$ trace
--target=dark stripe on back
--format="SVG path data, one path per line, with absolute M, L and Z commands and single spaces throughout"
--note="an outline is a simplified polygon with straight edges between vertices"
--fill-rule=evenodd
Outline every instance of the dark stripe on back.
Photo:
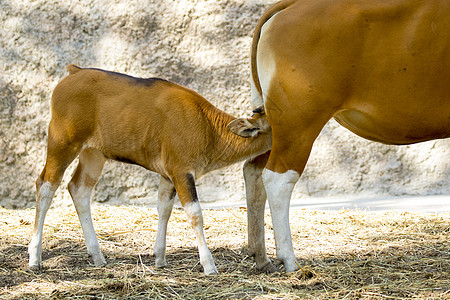
M 157 82 L 168 82 L 167 80 L 159 78 L 154 77 L 148 78 L 143 78 L 135 77 L 125 74 L 117 72 L 109 71 L 96 68 L 85 68 L 89 70 L 94 70 L 103 72 L 113 76 L 115 76 L 129 80 L 136 84 L 140 84 L 146 86 L 150 86 Z

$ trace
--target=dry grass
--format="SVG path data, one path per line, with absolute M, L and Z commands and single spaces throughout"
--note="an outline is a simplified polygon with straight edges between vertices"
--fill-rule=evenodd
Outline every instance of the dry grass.
M 169 224 L 167 249 L 169 268 L 157 269 L 151 256 L 157 221 L 156 210 L 150 208 L 98 206 L 92 211 L 102 250 L 107 256 L 108 266 L 100 268 L 93 267 L 87 254 L 78 220 L 73 208 L 49 211 L 44 233 L 43 272 L 33 272 L 27 268 L 27 246 L 32 229 L 34 210 L 0 210 L 0 298 L 9 299 L 38 298 L 110 299 L 115 298 L 138 299 L 146 298 L 165 299 L 200 299 L 205 298 L 224 299 L 296 299 L 303 298 L 326 299 L 402 299 L 406 298 L 429 299 L 450 299 L 450 213 L 434 214 L 389 213 L 381 214 L 357 211 L 322 212 L 299 210 L 291 212 L 291 223 L 296 253 L 302 269 L 294 274 L 258 274 L 251 258 L 246 255 L 246 209 L 204 210 L 205 232 L 220 274 L 213 277 L 204 277 L 198 258 L 193 232 L 189 227 L 182 210 L 175 209 Z M 267 230 L 266 239 L 269 255 L 274 257 L 275 251 L 270 219 L 266 216 Z

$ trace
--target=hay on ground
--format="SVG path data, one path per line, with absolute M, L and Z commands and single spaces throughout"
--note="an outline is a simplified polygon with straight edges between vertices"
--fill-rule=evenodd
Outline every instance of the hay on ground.
M 110 299 L 114 298 L 197 299 L 207 298 L 222 299 L 301 299 L 305 298 L 324 299 L 415 299 L 439 299 L 450 298 L 450 213 L 433 214 L 392 212 L 380 214 L 370 212 L 349 210 L 324 212 L 301 210 L 291 211 L 291 224 L 294 246 L 301 270 L 292 274 L 260 274 L 246 251 L 246 209 L 240 208 L 203 211 L 206 237 L 220 274 L 212 277 L 203 276 L 194 236 L 181 209 L 175 209 L 169 223 L 167 242 L 168 268 L 155 269 L 152 252 L 157 226 L 157 214 L 155 208 L 99 206 L 93 209 L 93 217 L 102 250 L 109 264 L 105 267 L 94 267 L 87 253 L 77 216 L 73 208 L 51 209 L 48 213 L 44 229 L 43 271 L 33 272 L 27 266 L 27 248 L 34 220 L 34 210 L 8 210 L 0 208 L 0 298 L 17 299 L 27 298 L 80 299 L 95 298 Z M 275 247 L 270 218 L 267 211 L 266 218 L 266 244 L 269 255 L 275 261 Z

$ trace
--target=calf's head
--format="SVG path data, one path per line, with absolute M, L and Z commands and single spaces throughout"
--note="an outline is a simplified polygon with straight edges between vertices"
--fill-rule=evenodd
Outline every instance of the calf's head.
M 252 137 L 256 137 L 261 134 L 267 133 L 271 133 L 271 128 L 267 120 L 267 117 L 264 110 L 264 107 L 259 107 L 253 110 L 253 114 L 251 118 L 238 118 L 232 121 L 228 125 L 228 129 L 235 134 L 242 137 L 248 138 Z

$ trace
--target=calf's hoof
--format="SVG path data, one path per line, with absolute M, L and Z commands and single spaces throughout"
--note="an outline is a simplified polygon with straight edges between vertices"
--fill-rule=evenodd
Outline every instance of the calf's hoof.
M 41 265 L 39 264 L 29 264 L 29 269 L 32 271 L 41 271 L 42 269 Z
M 215 266 L 210 267 L 204 268 L 204 274 L 209 276 L 212 275 L 217 275 L 219 274 Z
M 95 268 L 96 267 L 103 267 L 107 265 L 107 264 L 106 260 L 105 262 L 102 262 L 94 263 Z
M 164 259 L 157 259 L 156 258 L 155 263 L 156 268 L 164 268 L 168 266 L 168 264 L 166 260 Z
M 107 263 L 103 255 L 101 254 L 99 255 L 91 255 L 93 259 L 95 267 L 99 267 L 106 266 L 107 264 Z

